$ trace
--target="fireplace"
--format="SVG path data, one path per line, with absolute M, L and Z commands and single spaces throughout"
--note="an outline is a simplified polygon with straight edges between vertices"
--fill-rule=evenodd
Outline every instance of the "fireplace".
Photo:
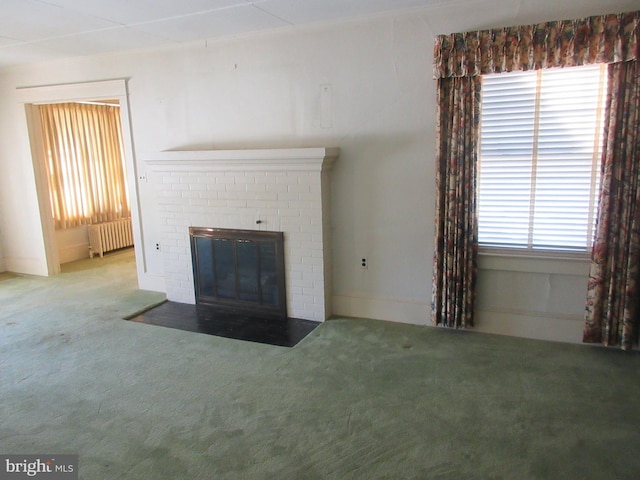
M 149 241 L 161 245 L 151 250 L 162 254 L 164 280 L 168 300 L 191 304 L 210 300 L 212 294 L 196 299 L 194 271 L 192 262 L 189 229 L 195 226 L 209 226 L 222 229 L 282 232 L 285 239 L 283 250 L 286 291 L 280 290 L 285 298 L 287 317 L 324 322 L 331 314 L 332 276 L 331 272 L 330 171 L 339 151 L 331 148 L 286 148 L 282 149 L 183 151 L 154 152 L 141 155 L 145 168 L 149 170 L 158 208 L 158 225 L 159 241 L 149 235 Z
M 283 319 L 287 317 L 284 260 L 284 234 L 279 232 L 195 227 L 189 227 L 196 303 L 207 305 L 262 317 Z

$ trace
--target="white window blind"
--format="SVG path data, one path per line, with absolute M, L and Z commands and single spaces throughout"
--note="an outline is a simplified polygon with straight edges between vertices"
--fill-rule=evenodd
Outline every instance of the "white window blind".
M 482 246 L 585 251 L 591 248 L 596 213 L 603 124 L 604 102 L 606 91 L 606 65 L 486 75 L 482 79 L 480 159 L 478 190 L 479 241 Z

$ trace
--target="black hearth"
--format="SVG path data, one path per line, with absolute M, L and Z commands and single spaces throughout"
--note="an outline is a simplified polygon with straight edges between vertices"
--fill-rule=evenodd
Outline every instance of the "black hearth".
M 263 317 L 236 313 L 203 304 L 197 305 L 179 303 L 169 301 L 128 319 L 136 322 L 153 325 L 235 339 L 287 347 L 293 347 L 321 324 L 314 321 L 294 318 L 280 319 L 268 319 Z
M 283 232 L 275 232 L 195 227 L 190 227 L 191 246 L 196 304 L 201 305 L 208 305 L 239 313 L 244 313 L 267 318 L 287 319 L 286 301 L 283 244 Z

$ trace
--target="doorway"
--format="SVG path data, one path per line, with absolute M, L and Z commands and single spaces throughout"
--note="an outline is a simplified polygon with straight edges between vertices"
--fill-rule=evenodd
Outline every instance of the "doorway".
M 20 89 L 20 97 L 25 106 L 36 185 L 48 275 L 60 274 L 61 256 L 58 247 L 59 243 L 53 219 L 43 144 L 42 128 L 38 106 L 43 104 L 100 101 L 117 102 L 120 106 L 120 112 L 127 187 L 130 202 L 137 275 L 139 281 L 145 270 L 144 251 L 142 247 L 142 237 L 136 181 L 136 169 L 134 160 L 126 79 L 95 82 L 24 88 Z
M 38 104 L 44 142 L 44 154 L 50 195 L 51 213 L 54 217 L 56 241 L 59 263 L 63 264 L 112 251 L 132 245 L 130 210 L 122 144 L 122 130 L 119 101 L 110 99 L 59 103 Z

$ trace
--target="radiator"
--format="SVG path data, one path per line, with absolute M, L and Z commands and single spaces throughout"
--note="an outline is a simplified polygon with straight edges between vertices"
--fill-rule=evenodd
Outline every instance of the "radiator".
M 89 225 L 89 246 L 91 259 L 97 254 L 103 257 L 103 253 L 122 248 L 133 246 L 133 239 L 131 222 L 131 218 L 117 220 L 108 222 Z

